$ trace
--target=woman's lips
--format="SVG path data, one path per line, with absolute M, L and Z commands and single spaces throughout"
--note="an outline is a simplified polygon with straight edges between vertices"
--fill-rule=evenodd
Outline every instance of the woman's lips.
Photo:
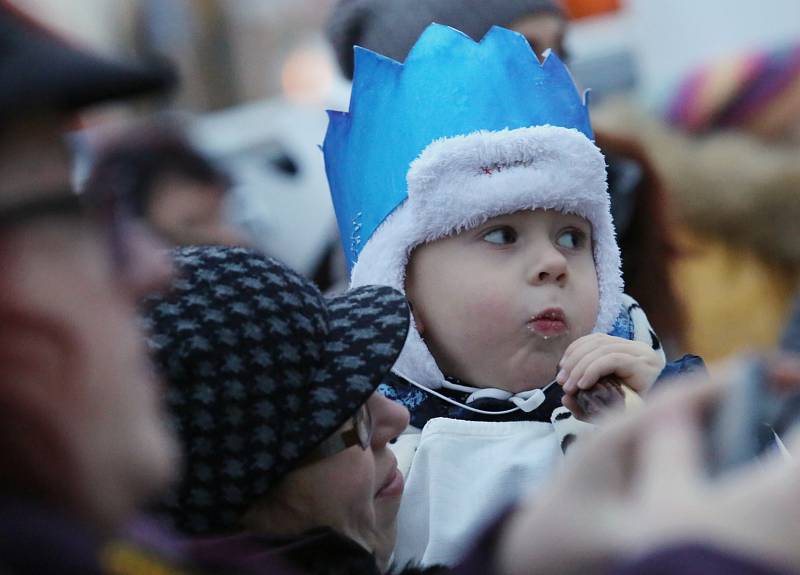
M 539 335 L 546 337 L 552 337 L 566 333 L 568 328 L 564 312 L 559 308 L 549 308 L 532 317 L 527 324 L 529 330 Z
M 395 467 L 393 472 L 389 475 L 383 485 L 376 494 L 376 497 L 398 497 L 402 495 L 404 488 L 404 481 L 403 476 L 398 467 Z

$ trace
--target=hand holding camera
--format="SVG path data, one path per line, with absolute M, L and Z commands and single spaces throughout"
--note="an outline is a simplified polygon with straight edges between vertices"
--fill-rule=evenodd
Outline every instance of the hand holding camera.
M 505 544 L 498 554 L 502 569 L 509 573 L 576 573 L 601 572 L 617 561 L 671 545 L 693 542 L 730 550 L 773 564 L 800 568 L 800 546 L 796 535 L 800 519 L 800 468 L 795 458 L 800 456 L 800 443 L 790 429 L 797 418 L 796 394 L 800 387 L 800 362 L 776 358 L 765 360 L 745 360 L 732 365 L 722 381 L 677 381 L 653 393 L 644 408 L 609 418 L 594 436 L 587 437 L 573 446 L 559 475 L 542 491 L 534 494 L 515 514 L 505 533 Z M 760 439 L 739 443 L 739 439 L 761 429 L 764 418 L 784 441 L 789 458 Z M 751 458 L 763 454 L 756 464 Z

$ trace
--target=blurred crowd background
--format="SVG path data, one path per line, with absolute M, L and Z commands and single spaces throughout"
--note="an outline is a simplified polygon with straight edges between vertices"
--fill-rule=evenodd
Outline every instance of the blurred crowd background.
M 563 45 L 578 84 L 592 90 L 593 122 L 606 136 L 633 139 L 642 149 L 665 192 L 657 207 L 669 230 L 670 267 L 668 276 L 679 302 L 680 320 L 670 327 L 674 352 L 689 351 L 712 361 L 748 347 L 771 347 L 778 343 L 800 284 L 800 4 L 795 0 L 767 0 L 733 3 L 723 0 L 570 0 L 563 4 L 570 19 Z M 366 0 L 85 0 L 15 0 L 11 1 L 76 41 L 114 57 L 169 58 L 180 68 L 181 84 L 177 94 L 148 108 L 105 108 L 84 117 L 74 140 L 84 164 L 75 175 L 80 185 L 103 142 L 155 113 L 177 125 L 226 177 L 210 180 L 231 190 L 224 198 L 224 216 L 243 236 L 242 242 L 257 245 L 330 290 L 343 283 L 343 264 L 336 247 L 336 227 L 319 150 L 327 124 L 325 109 L 347 109 L 349 82 L 343 78 L 324 31 L 333 8 Z M 657 316 L 651 301 L 647 312 Z M 661 259 L 662 252 L 644 256 Z

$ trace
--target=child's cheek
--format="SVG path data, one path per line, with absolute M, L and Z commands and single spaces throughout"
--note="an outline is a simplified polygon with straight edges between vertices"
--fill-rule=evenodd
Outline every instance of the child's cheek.
M 463 311 L 467 332 L 475 336 L 483 335 L 513 324 L 515 315 L 508 295 L 490 286 L 486 286 L 465 303 Z M 526 318 L 520 317 L 516 320 L 520 325 L 524 324 Z

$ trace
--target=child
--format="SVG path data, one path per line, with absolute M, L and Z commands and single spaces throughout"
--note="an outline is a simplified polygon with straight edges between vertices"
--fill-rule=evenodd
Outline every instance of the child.
M 396 446 L 399 460 L 410 460 L 398 527 L 397 562 L 453 563 L 477 528 L 520 493 L 544 479 L 556 463 L 559 449 L 580 425 L 560 402 L 576 411 L 575 393 L 594 385 L 599 377 L 613 373 L 640 394 L 650 387 L 664 366 L 664 355 L 640 308 L 622 293 L 619 253 L 611 221 L 604 159 L 594 144 L 587 110 L 563 64 L 551 53 L 541 64 L 522 35 L 495 26 L 479 44 L 452 28 L 433 24 L 422 34 L 403 65 L 369 51 L 357 49 L 350 113 L 332 113 L 323 149 L 343 245 L 351 267 L 351 285 L 384 284 L 403 290 L 412 304 L 412 328 L 384 392 L 411 407 L 413 425 Z

